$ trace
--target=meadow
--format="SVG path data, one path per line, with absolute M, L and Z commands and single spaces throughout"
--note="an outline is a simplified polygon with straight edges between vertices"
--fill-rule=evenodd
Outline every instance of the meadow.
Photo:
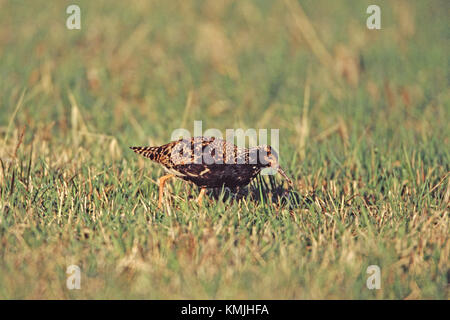
M 381 30 L 366 29 L 367 7 L 374 1 L 268 1 L 72 1 L 81 7 L 81 30 L 66 29 L 68 1 L 0 1 L 0 299 L 448 299 L 449 267 L 449 154 L 449 1 L 376 1 L 381 9 Z M 133 153 L 128 146 L 159 145 L 169 142 L 172 131 L 180 127 L 192 131 L 195 119 L 203 121 L 203 128 L 279 129 L 280 163 L 295 184 L 288 199 L 278 197 L 279 190 L 286 186 L 280 176 L 258 178 L 250 185 L 248 194 L 238 201 L 218 190 L 199 207 L 194 201 L 199 189 L 180 180 L 169 181 L 163 208 L 157 210 L 158 178 L 164 174 L 162 168 Z M 70 291 L 66 285 L 69 265 L 80 266 L 82 288 Z M 366 285 L 369 265 L 380 266 L 382 288 L 370 291 Z

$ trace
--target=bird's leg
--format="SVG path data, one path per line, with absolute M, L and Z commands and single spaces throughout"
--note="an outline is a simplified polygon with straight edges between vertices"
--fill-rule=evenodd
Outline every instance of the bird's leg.
M 234 191 L 235 191 L 234 196 L 236 199 L 237 200 L 241 200 L 245 195 L 245 189 L 240 187 L 241 186 L 237 186 Z
M 200 191 L 200 193 L 196 201 L 197 203 L 197 204 L 201 205 L 203 197 L 206 192 L 206 188 L 202 187 Z
M 159 181 L 159 195 L 158 208 L 159 210 L 162 206 L 162 204 L 163 198 L 164 188 L 166 181 L 174 176 L 173 174 L 169 174 L 164 176 L 160 178 L 159 177 L 158 183 Z

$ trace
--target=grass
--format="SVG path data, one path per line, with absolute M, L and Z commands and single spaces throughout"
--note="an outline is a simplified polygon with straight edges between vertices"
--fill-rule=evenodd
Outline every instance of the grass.
M 382 11 L 382 30 L 370 31 L 365 28 L 367 1 L 302 1 L 302 8 L 294 1 L 227 1 L 133 2 L 81 1 L 82 30 L 66 30 L 65 3 L 2 1 L 0 18 L 0 299 L 196 298 L 232 299 L 448 299 L 449 253 L 449 86 L 447 1 L 378 1 Z M 157 180 L 163 173 L 162 169 L 129 151 L 130 145 L 158 145 L 169 141 L 172 130 L 182 127 L 192 131 L 194 120 L 203 120 L 203 128 L 280 128 L 280 161 L 295 183 L 291 204 L 270 197 L 283 180 L 264 177 L 252 183 L 252 192 L 240 202 L 212 199 L 199 208 L 192 200 L 198 193 L 198 189 L 181 181 L 171 181 L 164 209 L 157 210 Z M 81 267 L 81 290 L 66 289 L 66 268 L 73 264 Z M 381 269 L 381 290 L 366 289 L 366 267 L 377 264 Z

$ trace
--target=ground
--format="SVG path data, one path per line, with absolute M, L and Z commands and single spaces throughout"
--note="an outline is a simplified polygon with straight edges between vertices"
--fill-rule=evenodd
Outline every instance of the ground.
M 169 299 L 173 298 L 252 299 L 448 299 L 449 251 L 449 126 L 448 1 L 376 1 L 381 9 L 381 30 L 366 29 L 368 1 L 301 1 L 237 1 L 76 1 L 81 10 L 81 30 L 66 29 L 66 1 L 1 1 L 0 17 L 0 298 L 74 299 L 109 298 Z M 192 132 L 194 120 L 202 120 L 203 129 L 279 129 L 280 162 L 295 184 L 289 200 L 277 198 L 283 179 L 263 177 L 255 181 L 240 202 L 216 191 L 200 208 L 194 201 L 199 189 L 180 180 L 169 182 L 164 209 L 157 210 L 157 179 L 164 174 L 162 168 L 133 153 L 128 147 L 169 143 L 173 129 L 184 128 Z M 381 267 L 381 289 L 367 289 L 367 267 L 373 265 Z M 69 290 L 66 285 L 68 266 L 79 266 L 81 274 L 80 290 Z

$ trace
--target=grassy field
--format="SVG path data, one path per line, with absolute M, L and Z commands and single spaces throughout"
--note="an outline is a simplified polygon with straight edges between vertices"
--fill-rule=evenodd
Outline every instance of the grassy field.
M 204 298 L 233 299 L 448 299 L 449 267 L 449 142 L 450 98 L 448 1 L 376 1 L 381 8 L 382 30 L 366 29 L 366 9 L 373 1 L 123 1 L 72 1 L 81 7 L 81 30 L 66 29 L 66 1 L 0 1 L 0 299 Z M 241 202 L 211 197 L 200 208 L 193 200 L 199 189 L 180 180 L 169 182 L 164 209 L 157 210 L 158 180 L 164 170 L 129 150 L 129 146 L 167 144 L 174 128 L 193 130 L 193 120 L 203 120 L 203 128 L 280 129 L 280 162 L 295 184 L 288 203 L 275 197 L 283 182 L 280 177 L 256 179 Z M 70 264 L 81 267 L 81 290 L 66 289 L 66 269 Z M 381 267 L 381 290 L 369 290 L 366 286 L 368 265 Z

